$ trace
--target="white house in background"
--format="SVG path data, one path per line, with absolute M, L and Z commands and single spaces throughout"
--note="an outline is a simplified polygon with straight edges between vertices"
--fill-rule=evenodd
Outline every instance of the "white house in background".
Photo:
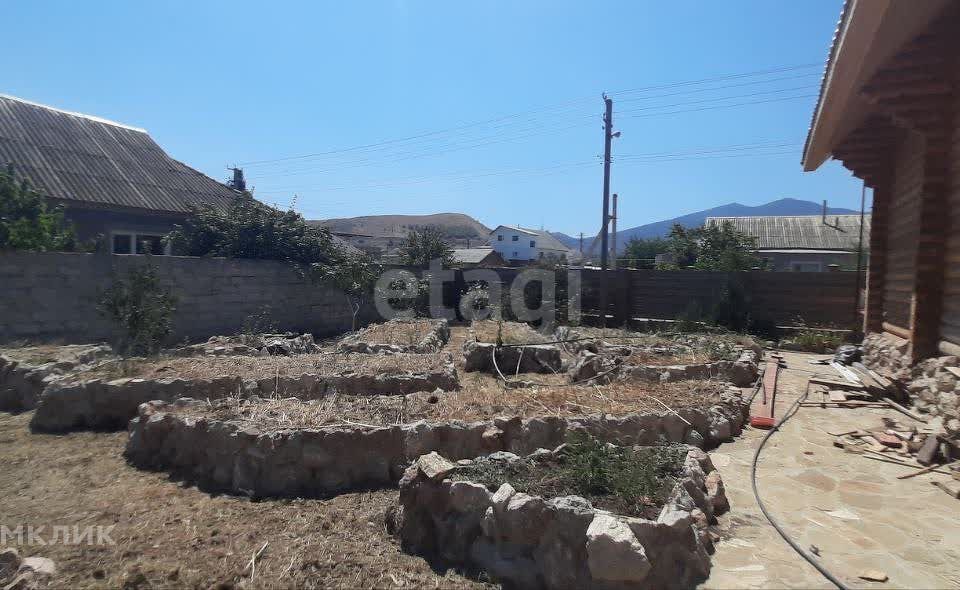
M 512 263 L 519 262 L 528 262 L 540 259 L 568 259 L 573 252 L 560 242 L 547 231 L 530 229 L 514 226 L 500 225 L 491 231 L 489 241 L 494 250 L 506 260 Z

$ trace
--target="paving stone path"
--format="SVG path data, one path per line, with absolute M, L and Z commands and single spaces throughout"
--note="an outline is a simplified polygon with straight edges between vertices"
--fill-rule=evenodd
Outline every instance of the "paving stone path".
M 885 409 L 827 409 L 804 407 L 765 446 L 758 469 L 758 486 L 767 508 L 801 547 L 818 546 L 821 563 L 850 588 L 960 588 L 960 503 L 929 483 L 935 479 L 949 479 L 947 475 L 927 474 L 904 480 L 895 479 L 910 469 L 864 458 L 833 447 L 831 432 L 876 427 L 885 415 L 907 424 L 914 421 L 894 411 Z M 786 544 L 760 512 L 751 490 L 750 469 L 753 454 L 765 431 L 748 428 L 735 442 L 723 445 L 710 454 L 724 481 L 732 510 L 720 520 L 722 541 L 718 543 L 711 575 L 701 588 L 830 588 L 834 587 Z M 811 365 L 806 361 L 823 356 L 799 353 L 784 353 L 788 368 L 782 372 L 776 402 L 778 418 L 802 394 L 811 371 L 830 373 L 830 368 Z M 870 582 L 857 577 L 866 570 L 880 570 L 890 576 L 886 583 Z

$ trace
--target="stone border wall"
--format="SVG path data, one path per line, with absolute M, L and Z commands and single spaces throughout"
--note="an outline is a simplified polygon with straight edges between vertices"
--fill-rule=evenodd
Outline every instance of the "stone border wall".
M 683 442 L 697 446 L 714 446 L 741 432 L 748 410 L 739 391 L 730 391 L 720 403 L 708 409 L 683 409 L 679 416 L 670 413 L 612 416 L 505 418 L 476 422 L 416 423 L 373 428 L 343 424 L 325 428 L 260 431 L 243 422 L 196 418 L 177 410 L 191 407 L 206 408 L 207 401 L 181 399 L 174 402 L 151 401 L 140 406 L 138 417 L 130 422 L 126 456 L 132 464 L 145 468 L 168 470 L 210 489 L 257 496 L 319 497 L 350 490 L 395 485 L 407 463 L 433 450 L 451 459 L 466 459 L 501 451 L 526 455 L 540 448 L 551 449 L 563 443 L 569 435 L 583 433 L 617 445 L 647 445 Z
M 574 495 L 548 499 L 517 492 L 506 482 L 494 494 L 478 483 L 446 479 L 457 467 L 434 453 L 421 458 L 405 472 L 400 484 L 399 507 L 387 517 L 406 550 L 484 571 L 489 577 L 510 587 L 562 589 L 573 588 L 691 588 L 708 576 L 713 545 L 707 527 L 729 507 L 721 480 L 707 453 L 691 448 L 686 457 L 682 475 L 656 520 L 620 516 L 594 508 L 586 499 Z
M 419 343 L 411 345 L 395 345 L 365 341 L 368 331 L 375 327 L 408 321 L 402 318 L 395 318 L 387 322 L 363 329 L 356 333 L 345 338 L 338 346 L 339 352 L 349 352 L 373 354 L 382 353 L 402 353 L 427 354 L 439 352 L 446 344 L 450 337 L 450 328 L 447 319 L 431 320 L 432 326 L 431 330 Z
M 231 396 L 278 396 L 317 399 L 333 393 L 353 395 L 393 395 L 436 390 L 451 391 L 459 389 L 459 378 L 451 360 L 441 369 L 430 373 L 321 375 L 305 374 L 298 376 L 264 377 L 256 381 L 242 381 L 240 377 L 226 376 L 212 379 L 190 380 L 175 378 L 152 379 L 122 378 L 109 381 L 93 380 L 76 383 L 54 383 L 43 392 L 31 422 L 31 429 L 40 432 L 61 432 L 76 429 L 122 429 L 137 413 L 139 405 L 154 400 L 169 401 L 184 397 L 203 399 L 219 399 Z
M 738 387 L 747 387 L 754 384 L 759 374 L 759 357 L 753 350 L 744 350 L 736 361 L 721 360 L 710 363 L 683 365 L 655 366 L 640 366 L 624 367 L 623 374 L 628 378 L 650 381 L 668 382 L 695 379 L 716 379 L 729 382 Z
M 498 347 L 492 343 L 482 343 L 468 338 L 463 344 L 464 370 L 468 372 L 478 371 L 498 375 L 497 366 L 505 376 L 512 376 L 517 373 L 556 373 L 562 371 L 562 360 L 560 350 L 556 345 L 535 345 Z M 493 361 L 494 353 L 496 357 L 496 367 Z
M 891 377 L 905 390 L 909 393 L 917 410 L 930 415 L 940 422 L 947 435 L 960 434 L 960 379 L 957 372 L 948 370 L 960 368 L 960 358 L 948 355 L 926 359 L 912 366 L 909 362 L 909 345 L 907 341 L 884 333 L 871 333 L 863 340 L 864 362 L 868 367 Z
M 6 355 L 0 355 L 0 411 L 13 412 L 29 411 L 35 408 L 42 393 L 48 386 L 64 378 L 65 374 L 85 366 L 90 367 L 108 357 L 113 357 L 113 351 L 108 345 L 101 344 L 88 346 L 78 345 L 62 347 L 62 352 L 66 354 L 50 362 L 38 365 L 28 363 Z
M 759 374 L 759 356 L 754 350 L 743 350 L 736 361 L 723 360 L 710 363 L 683 365 L 631 365 L 621 364 L 621 359 L 595 353 L 589 350 L 580 350 L 568 373 L 572 382 L 593 381 L 607 383 L 619 377 L 646 381 L 667 382 L 713 379 L 729 382 L 738 387 L 746 387 L 754 384 Z

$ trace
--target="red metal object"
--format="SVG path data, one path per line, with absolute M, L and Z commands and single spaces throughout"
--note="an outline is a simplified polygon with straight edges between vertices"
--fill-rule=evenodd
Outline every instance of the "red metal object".
M 762 381 L 762 395 L 760 399 L 760 403 L 754 402 L 755 410 L 752 411 L 750 419 L 750 425 L 756 428 L 769 429 L 775 427 L 774 411 L 777 381 L 780 368 L 780 362 L 778 358 L 768 358 L 766 364 Z

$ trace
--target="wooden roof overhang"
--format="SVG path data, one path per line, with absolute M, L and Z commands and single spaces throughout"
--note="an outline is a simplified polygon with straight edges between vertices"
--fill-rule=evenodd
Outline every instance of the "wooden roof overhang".
M 929 31 L 917 36 L 892 57 L 861 89 L 859 95 L 869 107 L 869 112 L 861 124 L 836 144 L 831 154 L 868 186 L 875 188 L 883 176 L 890 171 L 896 146 L 906 132 L 918 132 L 924 136 L 927 154 L 948 156 L 950 124 L 957 89 L 956 75 L 960 43 L 955 32 L 960 19 L 960 9 L 951 9 Z
M 884 101 L 896 102 L 909 98 L 909 89 L 901 93 L 902 87 L 912 86 L 914 81 L 929 80 L 922 67 L 932 56 L 922 49 L 922 41 L 912 48 L 907 47 L 942 21 L 944 13 L 955 7 L 956 3 L 949 0 L 925 0 L 921 2 L 902 2 L 898 0 L 846 0 L 828 59 L 819 97 L 804 150 L 802 162 L 805 171 L 815 170 L 831 156 L 839 159 L 838 151 L 846 151 L 850 164 L 865 171 L 855 175 L 870 177 L 876 174 L 868 168 L 871 159 L 865 155 L 874 146 L 887 147 L 890 134 L 897 132 L 879 118 L 890 116 Z M 912 62 L 917 62 L 918 69 L 906 72 Z M 914 103 L 909 108 L 924 108 L 920 103 Z M 895 67 L 890 67 L 897 58 L 901 60 Z

